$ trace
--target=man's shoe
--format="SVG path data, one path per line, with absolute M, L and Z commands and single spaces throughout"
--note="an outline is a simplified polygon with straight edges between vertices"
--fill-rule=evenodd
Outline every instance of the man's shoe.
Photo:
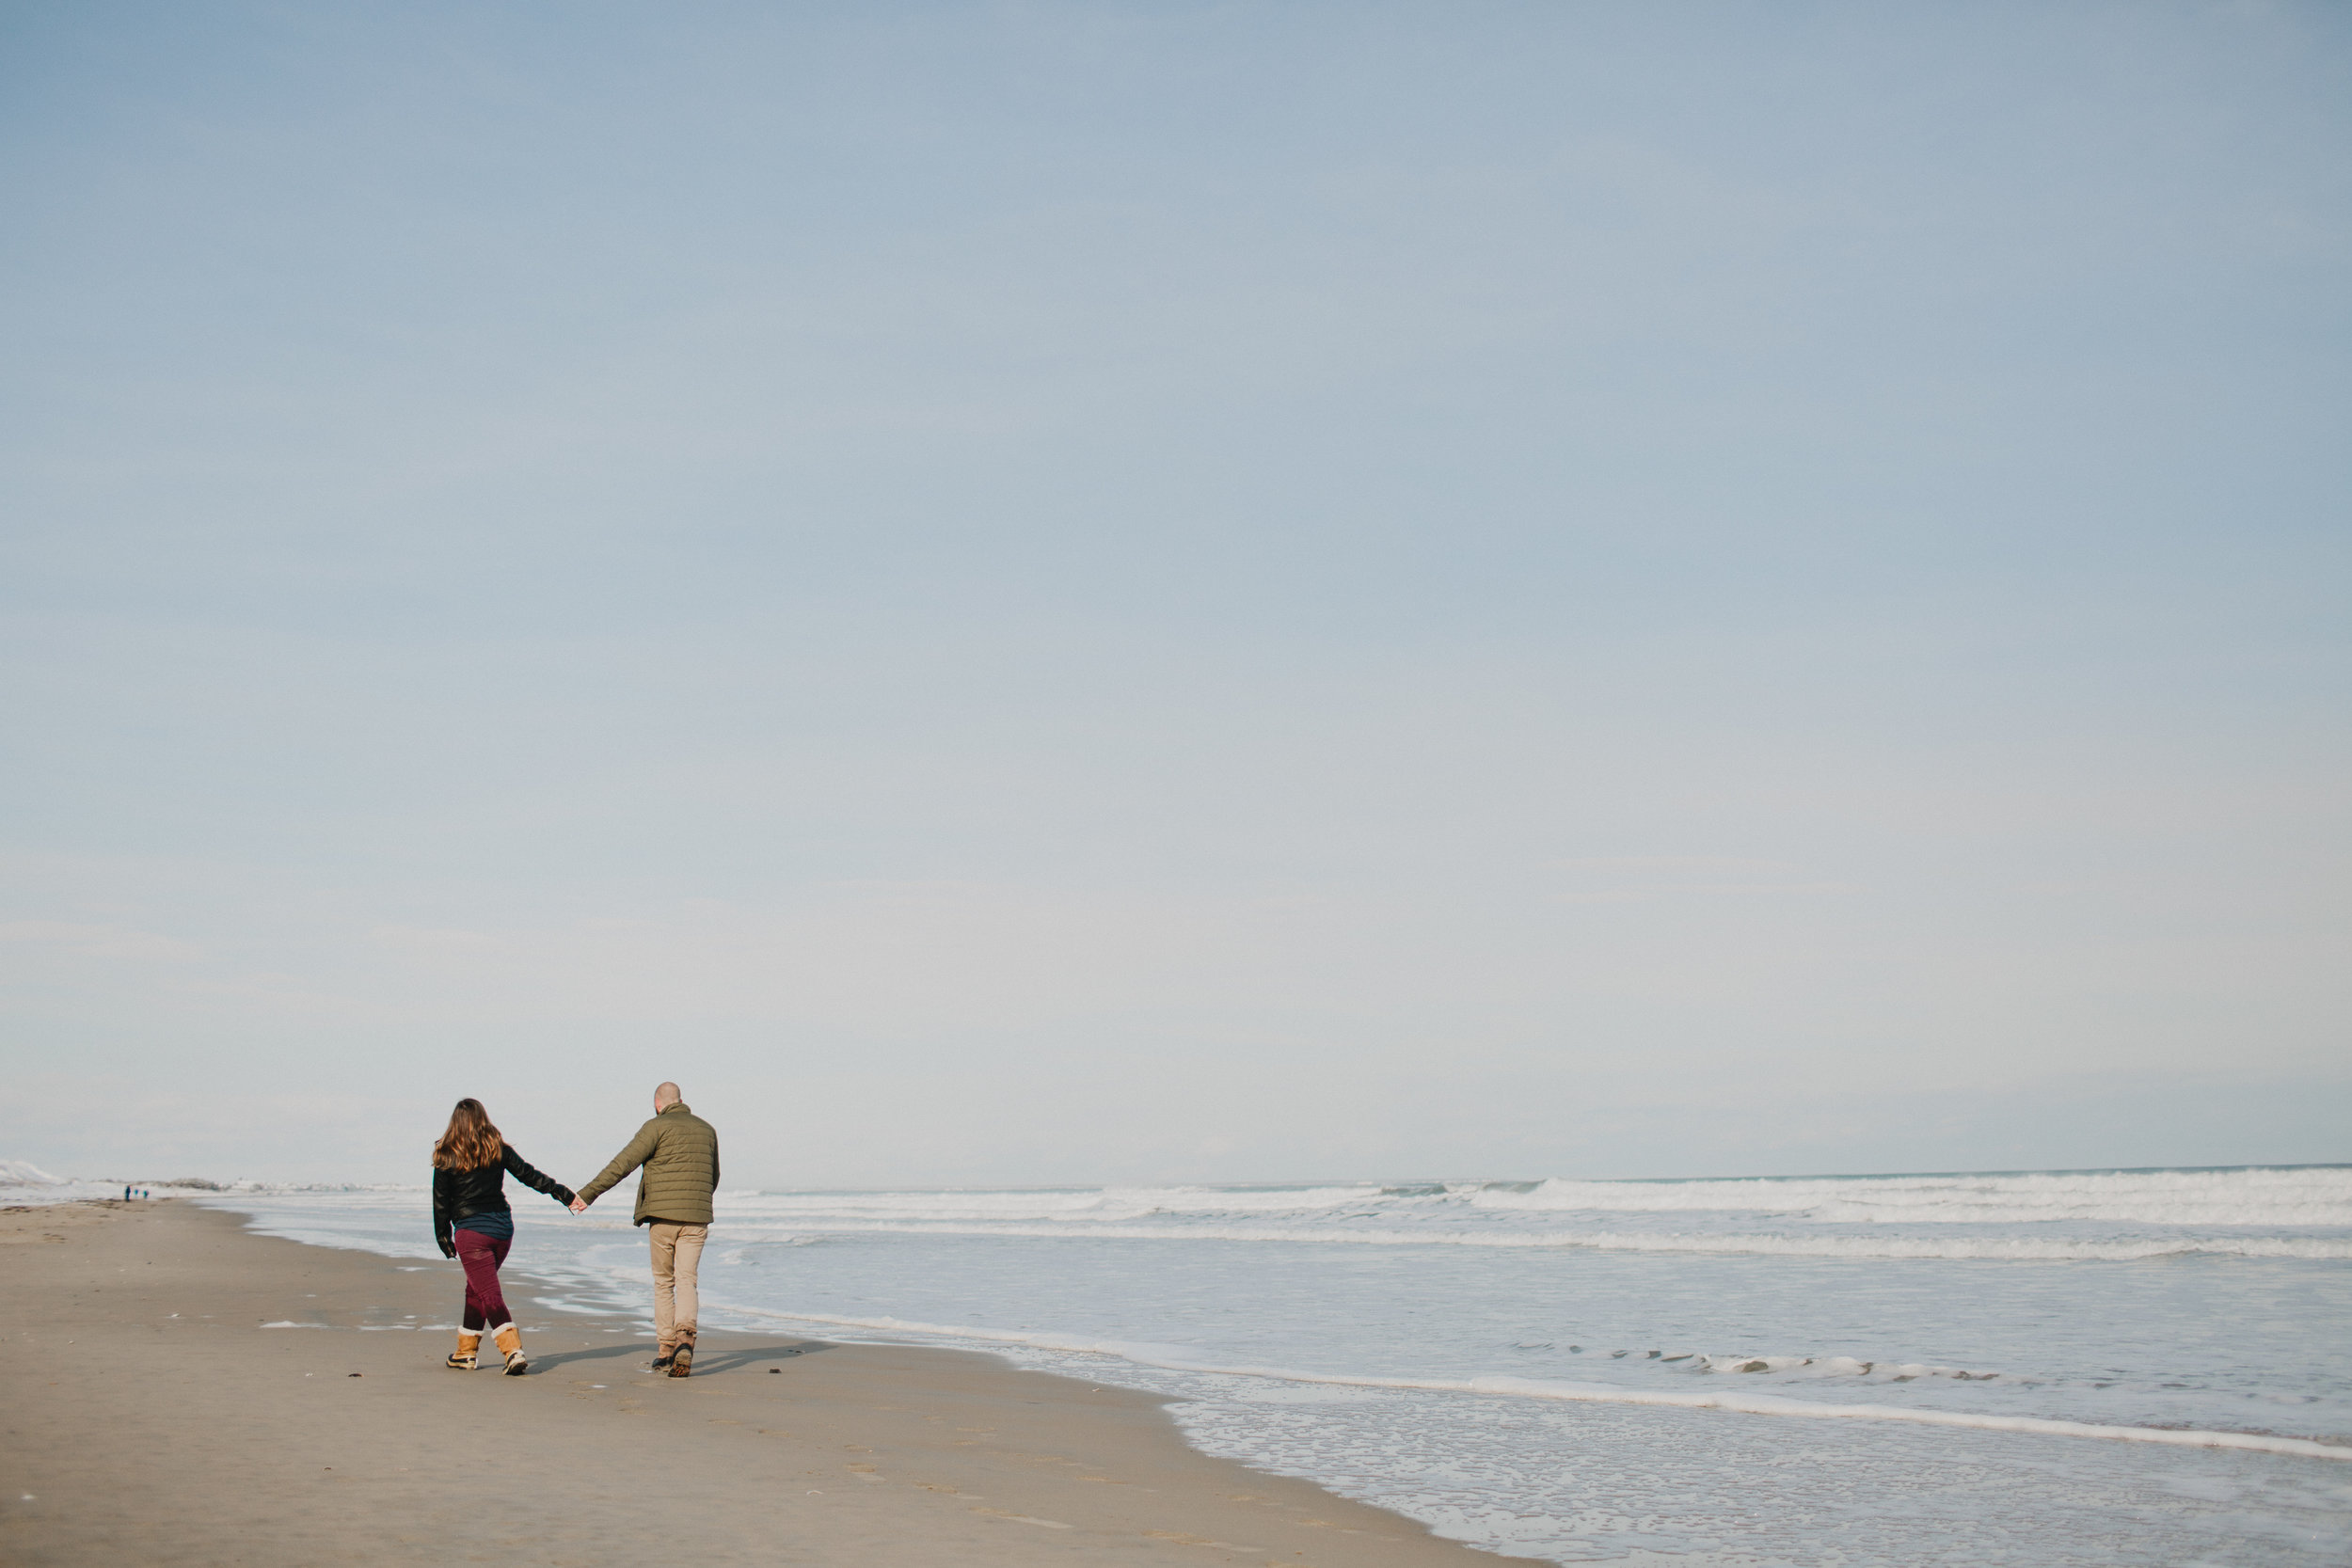
M 685 1378 L 691 1375 L 691 1369 L 694 1347 L 691 1340 L 680 1343 L 673 1353 L 667 1374 L 673 1378 Z
M 472 1370 L 477 1369 L 481 1334 L 460 1331 L 458 1338 L 458 1348 L 447 1359 L 445 1365 L 453 1370 Z
M 647 1365 L 646 1370 L 657 1373 L 667 1373 L 671 1368 L 675 1353 L 666 1351 L 661 1353 Z
M 504 1374 L 510 1376 L 520 1376 L 528 1370 L 528 1360 L 521 1348 L 518 1330 L 510 1323 L 497 1328 L 493 1334 L 494 1342 L 504 1358 Z

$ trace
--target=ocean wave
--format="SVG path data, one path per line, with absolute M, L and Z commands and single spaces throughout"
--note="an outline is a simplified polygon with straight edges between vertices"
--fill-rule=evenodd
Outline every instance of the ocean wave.
M 1653 1180 L 1434 1181 L 1409 1184 L 1340 1183 L 1291 1186 L 1124 1185 L 1055 1189 L 724 1192 L 719 1196 L 731 1218 L 814 1223 L 1030 1224 L 1107 1235 L 1111 1227 L 1158 1221 L 1197 1222 L 1196 1234 L 1223 1222 L 1295 1216 L 1302 1221 L 1373 1222 L 1479 1230 L 1587 1213 L 1602 1223 L 1573 1227 L 1581 1233 L 1613 1230 L 1605 1216 L 1756 1215 L 1795 1224 L 1920 1227 L 2072 1225 L 2156 1227 L 2201 1231 L 2352 1229 L 2352 1165 L 2212 1169 Z M 294 1197 L 402 1196 L 423 1189 L 396 1183 L 304 1184 L 240 1181 L 221 1184 L 220 1191 Z M 23 1165 L 25 1187 L 61 1180 Z M 0 1162 L 0 1186 L 16 1164 Z
M 2244 1450 L 2352 1462 L 2352 1447 L 2271 1433 L 2103 1424 L 2052 1418 L 1813 1401 L 1765 1394 L 1647 1390 L 1503 1376 L 1454 1379 L 1316 1373 L 1278 1368 L 1209 1363 L 1189 1359 L 1176 1347 L 1027 1332 L 998 1331 L 900 1320 L 799 1313 L 731 1305 L 726 1310 L 750 1317 L 1011 1345 L 1065 1353 L 1106 1356 L 1168 1370 L 1310 1385 L 1451 1393 L 1564 1402 L 1713 1410 L 1797 1418 L 1874 1420 L 2043 1435 Z
M 1754 1214 L 1820 1225 L 1979 1226 L 2061 1223 L 2214 1228 L 2352 1228 L 2352 1166 L 1629 1181 L 1557 1178 L 1528 1181 L 1326 1184 L 1295 1187 L 1126 1186 L 1046 1190 L 763 1193 L 742 1196 L 732 1206 L 744 1216 L 863 1221 L 1041 1223 L 1089 1229 L 1152 1219 L 1215 1221 L 1286 1214 L 1472 1226 L 1578 1213 L 1595 1215 Z
M 2352 1238 L 2235 1236 L 2084 1240 L 2051 1237 L 1904 1237 L 1892 1235 L 1403 1229 L 1231 1226 L 1099 1224 L 1074 1233 L 1093 1239 L 1404 1246 L 1452 1246 L 1515 1249 L 1564 1249 L 1674 1254 L 1740 1254 L 1853 1259 L 2137 1260 L 2181 1255 L 2325 1260 L 2352 1259 Z M 777 1239 L 793 1234 L 898 1234 L 1033 1238 L 1072 1236 L 1070 1227 L 1035 1224 L 813 1219 L 775 1227 Z M 763 1214 L 728 1215 L 732 1225 L 756 1224 L 775 1217 Z
M 1379 1205 L 1384 1196 L 1380 1187 L 1364 1184 L 1312 1187 L 1111 1187 L 1082 1189 L 975 1191 L 949 1190 L 759 1194 L 743 1200 L 741 1212 L 759 1215 L 945 1220 L 1054 1220 L 1093 1224 L 1152 1216 L 1315 1212 L 1353 1205 Z
M 1622 1182 L 1552 1179 L 1533 1184 L 1488 1185 L 1465 1196 L 1474 1208 L 1510 1212 L 1739 1212 L 1785 1214 L 1824 1223 L 2005 1224 L 2065 1221 L 2195 1226 L 2352 1227 L 2352 1166 L 2257 1168 Z

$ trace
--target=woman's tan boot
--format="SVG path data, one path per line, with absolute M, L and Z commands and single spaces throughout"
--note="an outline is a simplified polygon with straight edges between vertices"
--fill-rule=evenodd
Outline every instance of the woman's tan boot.
M 493 1332 L 494 1344 L 504 1358 L 505 1376 L 520 1376 L 527 1370 L 528 1362 L 520 1345 L 519 1331 L 511 1323 L 498 1326 Z
M 458 1338 L 458 1349 L 447 1358 L 446 1366 L 454 1370 L 473 1370 L 477 1369 L 481 1335 L 477 1332 L 460 1331 Z

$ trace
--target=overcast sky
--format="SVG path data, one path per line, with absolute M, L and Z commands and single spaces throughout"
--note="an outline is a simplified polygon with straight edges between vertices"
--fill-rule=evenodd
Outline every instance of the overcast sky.
M 1448 4 L 6 6 L 0 20 L 0 1153 L 75 1174 L 414 1180 L 453 1098 L 477 1094 L 530 1157 L 578 1181 L 625 1139 L 665 1075 L 723 1129 L 733 1184 L 882 1185 L 1996 1168 L 2352 1159 L 2352 11 L 2335 4 Z

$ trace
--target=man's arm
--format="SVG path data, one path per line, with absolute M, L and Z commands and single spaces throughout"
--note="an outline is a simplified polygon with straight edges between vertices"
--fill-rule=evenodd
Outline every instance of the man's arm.
M 578 1190 L 577 1198 L 581 1207 L 592 1202 L 645 1162 L 658 1147 L 660 1128 L 650 1120 L 639 1132 L 627 1147 L 595 1178 Z

